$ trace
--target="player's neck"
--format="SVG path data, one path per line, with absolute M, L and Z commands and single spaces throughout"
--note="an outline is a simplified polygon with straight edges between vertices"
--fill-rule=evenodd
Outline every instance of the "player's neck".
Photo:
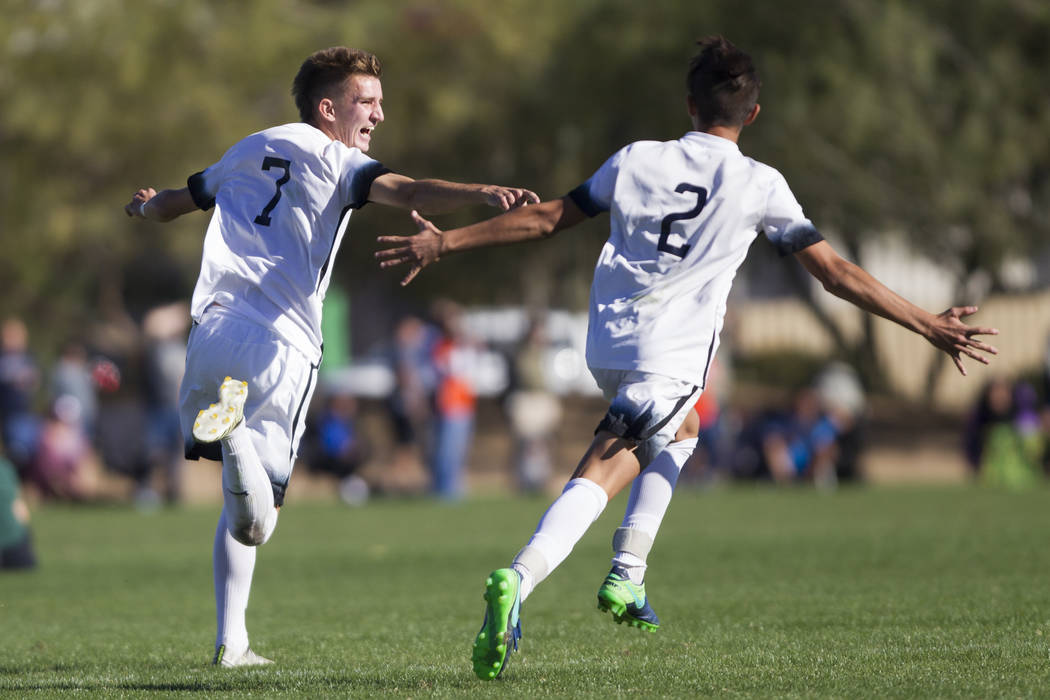
M 341 140 L 335 134 L 332 129 L 325 124 L 319 124 L 311 122 L 306 122 L 318 129 L 332 140 Z
M 733 127 L 717 125 L 709 127 L 695 130 L 705 133 L 720 137 L 738 144 L 738 142 L 741 131 L 740 127 Z

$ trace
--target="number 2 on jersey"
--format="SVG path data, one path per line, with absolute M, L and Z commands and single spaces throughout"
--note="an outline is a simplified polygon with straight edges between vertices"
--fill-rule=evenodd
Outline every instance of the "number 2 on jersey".
M 272 168 L 280 168 L 284 170 L 284 175 L 275 181 L 276 190 L 274 195 L 259 215 L 255 216 L 254 223 L 264 226 L 270 226 L 271 222 L 270 213 L 278 203 L 281 197 L 281 187 L 289 181 L 290 177 L 290 167 L 291 163 L 289 160 L 268 156 L 264 158 L 262 165 L 262 170 L 268 171 Z
M 696 218 L 706 204 L 708 193 L 705 188 L 681 182 L 675 189 L 676 193 L 691 192 L 697 194 L 697 203 L 693 208 L 687 211 L 669 214 L 662 221 L 658 247 L 658 251 L 670 253 L 683 259 L 690 249 L 690 245 L 674 246 L 668 242 L 671 224 L 676 221 Z

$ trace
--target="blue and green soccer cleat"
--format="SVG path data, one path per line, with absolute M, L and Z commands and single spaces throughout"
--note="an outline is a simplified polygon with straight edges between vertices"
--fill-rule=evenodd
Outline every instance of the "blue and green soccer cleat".
M 619 624 L 624 623 L 654 633 L 659 627 L 659 619 L 647 600 L 644 583 L 636 584 L 631 582 L 625 570 L 615 565 L 606 577 L 597 594 L 599 610 L 610 612 L 614 620 Z
M 521 605 L 519 574 L 512 569 L 504 568 L 492 572 L 486 580 L 486 611 L 482 626 L 475 640 L 472 654 L 475 673 L 482 680 L 496 679 L 504 670 L 511 652 L 517 650 L 519 640 L 522 636 L 520 619 Z

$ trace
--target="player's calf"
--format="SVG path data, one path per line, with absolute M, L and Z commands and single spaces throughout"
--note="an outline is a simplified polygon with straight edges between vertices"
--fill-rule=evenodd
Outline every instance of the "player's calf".
M 199 412 L 193 428 L 194 438 L 199 442 L 221 442 L 223 469 L 222 477 L 223 498 L 229 532 L 236 541 L 247 546 L 257 546 L 266 542 L 272 533 L 277 519 L 273 491 L 269 476 L 261 461 L 252 441 L 252 436 L 244 424 L 244 410 L 248 395 L 248 383 L 227 376 L 219 387 L 218 402 Z

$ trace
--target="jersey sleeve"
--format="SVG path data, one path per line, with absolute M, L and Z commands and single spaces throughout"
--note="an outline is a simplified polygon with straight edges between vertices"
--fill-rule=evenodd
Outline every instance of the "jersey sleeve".
M 573 201 L 587 216 L 592 217 L 610 210 L 614 192 L 614 188 L 629 147 L 625 147 L 612 156 L 586 181 L 567 194 Z
M 214 206 L 217 193 L 242 153 L 245 139 L 232 146 L 225 152 L 220 160 L 202 171 L 191 175 L 187 180 L 187 187 L 196 206 L 202 210 L 209 210 Z
M 215 198 L 222 180 L 223 162 L 219 162 L 202 171 L 191 175 L 187 181 L 187 187 L 196 206 L 202 210 L 209 210 L 215 205 Z
M 776 173 L 767 200 L 766 210 L 761 223 L 762 230 L 781 256 L 792 254 L 824 239 L 811 222 L 804 214 L 800 205 L 791 191 L 786 181 L 780 173 Z
M 367 203 L 371 186 L 375 179 L 391 171 L 381 163 L 369 157 L 357 149 L 340 149 L 341 157 L 339 162 L 341 186 L 348 207 L 352 209 L 359 209 Z

